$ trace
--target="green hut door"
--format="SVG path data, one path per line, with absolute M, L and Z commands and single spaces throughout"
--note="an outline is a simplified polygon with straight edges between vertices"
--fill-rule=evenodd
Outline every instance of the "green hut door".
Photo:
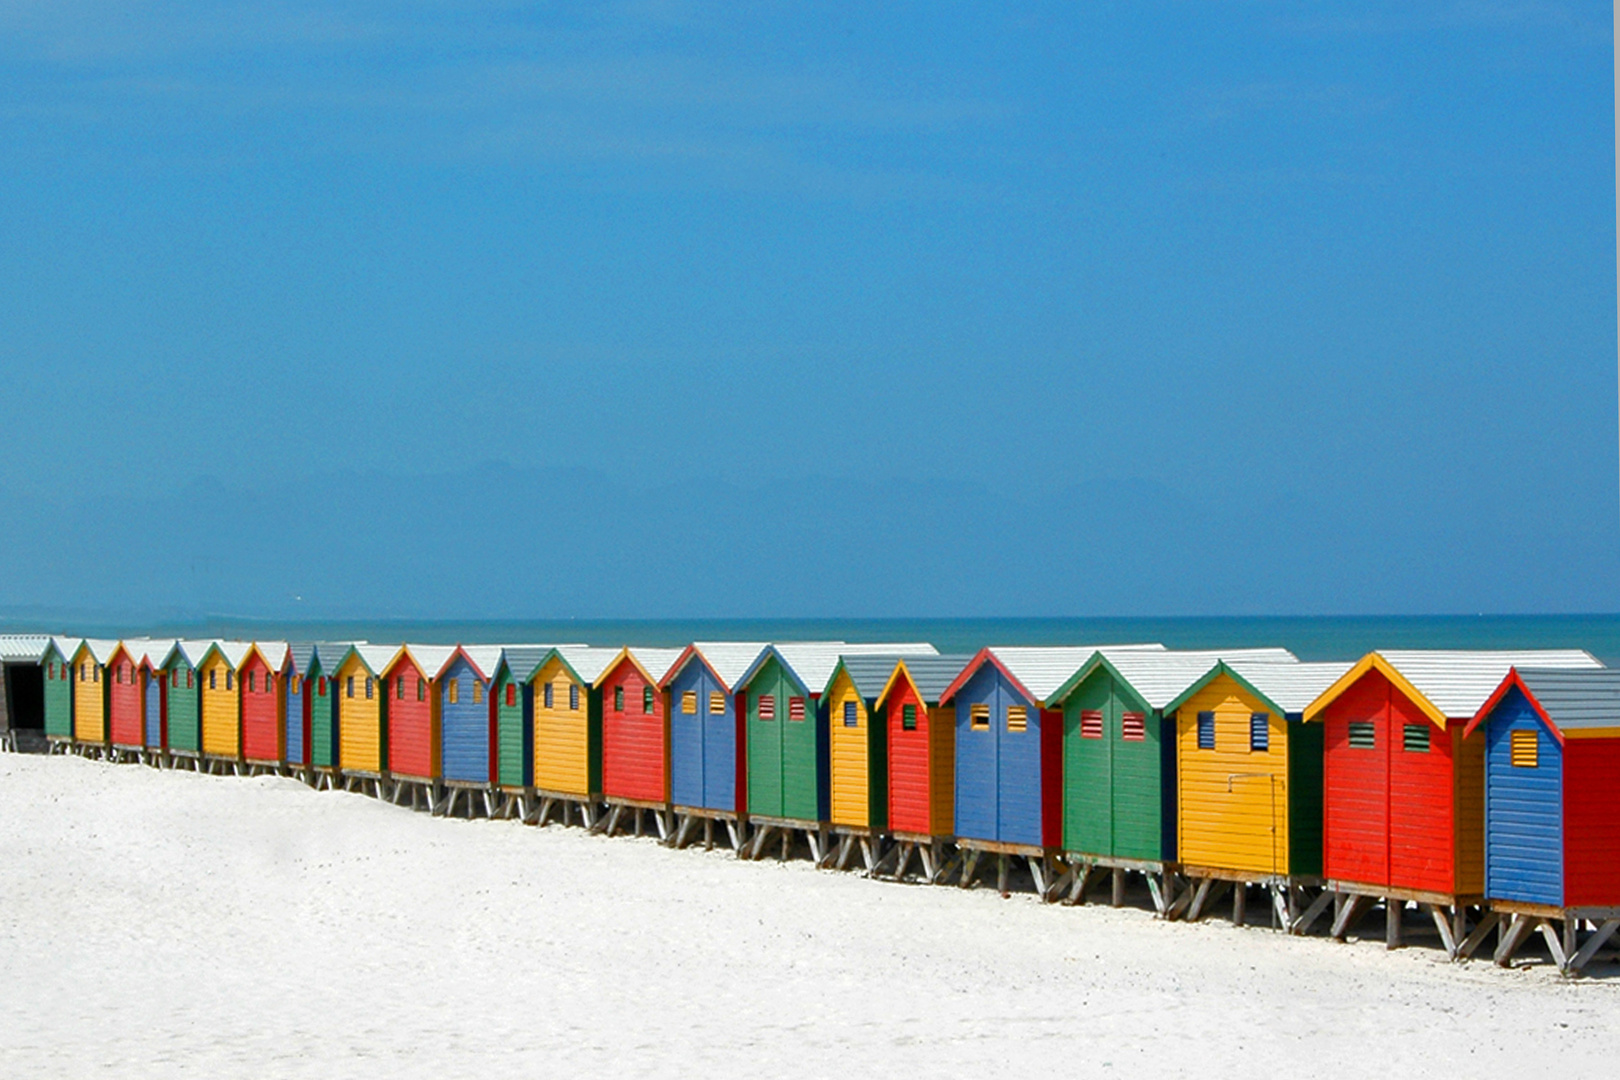
M 1118 732 L 1120 709 L 1112 678 L 1101 669 L 1073 692 L 1065 709 L 1064 816 L 1064 845 L 1067 850 L 1090 855 L 1113 856 L 1113 745 Z
M 784 817 L 783 796 L 783 725 L 786 721 L 787 708 L 786 689 L 788 684 L 777 662 L 772 658 L 747 687 L 748 701 L 747 747 L 748 763 L 748 809 L 749 813 L 769 817 Z

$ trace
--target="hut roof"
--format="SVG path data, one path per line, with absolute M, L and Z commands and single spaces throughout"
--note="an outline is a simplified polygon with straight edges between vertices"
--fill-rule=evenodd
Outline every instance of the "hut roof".
M 457 651 L 457 646 L 432 644 L 404 643 L 389 663 L 389 668 L 395 667 L 402 658 L 408 657 L 418 670 L 430 680 L 435 679 Z
M 86 638 L 79 641 L 73 654 L 67 654 L 70 660 L 81 649 L 88 650 L 95 661 L 99 664 L 104 665 L 108 663 L 119 644 L 117 640 L 99 639 L 90 639 Z
M 299 642 L 289 644 L 287 658 L 291 663 L 294 670 L 299 673 L 304 673 L 309 670 L 316 653 L 317 647 L 315 643 Z
M 841 642 L 792 642 L 769 645 L 758 654 L 736 685 L 745 686 L 771 657 L 775 656 L 807 695 L 820 695 L 826 692 L 842 656 L 878 655 L 927 656 L 939 655 L 934 647 L 926 643 L 869 643 L 857 644 Z
M 1179 709 L 1198 692 L 1221 675 L 1227 675 L 1284 717 L 1299 716 L 1310 703 L 1352 667 L 1349 662 L 1282 662 L 1221 660 L 1164 707 L 1166 713 Z
M 666 684 L 695 659 L 707 667 L 728 691 L 734 690 L 753 662 L 769 644 L 764 642 L 695 642 L 684 649 L 678 659 L 664 675 L 663 683 Z
M 1161 710 L 1188 687 L 1207 673 L 1213 663 L 1221 659 L 1287 663 L 1297 662 L 1297 657 L 1285 648 L 1265 648 L 1221 650 L 1165 650 L 1104 648 L 1100 650 L 1052 694 L 1047 701 L 1054 704 L 1066 700 L 1080 684 L 1102 667 L 1127 684 L 1152 709 Z
M 553 647 L 527 677 L 531 678 L 551 655 L 556 655 L 574 678 L 585 685 L 593 686 L 612 663 L 623 652 L 621 648 L 573 645 Z
M 204 652 L 204 660 L 210 651 L 217 651 L 226 661 L 231 668 L 236 669 L 241 667 L 252 647 L 252 642 L 217 639 L 210 642 L 208 647 Z
M 656 647 L 627 647 L 624 651 L 629 658 L 654 685 L 660 685 L 671 669 L 684 653 L 684 649 Z
M 84 639 L 69 637 L 55 636 L 50 638 L 49 648 L 53 649 L 65 660 L 70 660 Z
M 840 665 L 849 676 L 859 695 L 872 705 L 885 696 L 896 673 L 902 664 L 925 703 L 936 702 L 947 687 L 973 659 L 972 654 L 944 654 L 909 656 L 887 655 L 847 655 L 841 658 Z
M 452 665 L 457 654 L 464 656 L 481 680 L 486 682 L 494 678 L 504 652 L 501 645 L 461 645 L 451 653 L 435 676 L 442 675 L 446 669 Z
M 196 668 L 205 656 L 214 643 L 207 640 L 180 639 L 174 642 L 173 646 L 164 656 L 161 662 L 162 667 L 169 667 L 177 657 L 191 668 Z
M 8 635 L 0 635 L 0 662 L 11 663 L 41 663 L 51 644 L 51 638 L 46 635 Z
M 351 654 L 357 657 L 370 674 L 375 677 L 379 676 L 389 668 L 402 647 L 361 642 L 356 642 L 346 647 L 338 660 L 333 667 L 334 672 L 343 665 Z M 326 662 L 323 656 L 323 667 Z
M 272 671 L 279 671 L 284 667 L 289 649 L 288 643 L 284 641 L 254 641 L 251 645 L 252 649 L 258 652 Z M 247 663 L 247 657 L 245 653 L 241 664 Z
M 1305 717 L 1311 720 L 1371 669 L 1380 671 L 1442 728 L 1452 719 L 1471 720 L 1513 667 L 1538 668 L 1603 668 L 1602 664 L 1586 651 L 1577 649 L 1482 651 L 1460 650 L 1381 650 L 1367 654 L 1306 708 Z
M 1601 668 L 1524 668 L 1514 667 L 1469 723 L 1464 734 L 1469 734 L 1486 719 L 1509 689 L 1517 685 L 1560 742 L 1567 735 L 1620 735 L 1620 670 Z
M 1165 651 L 1163 644 L 1142 644 L 1062 646 L 995 646 L 982 649 L 958 675 L 941 697 L 942 704 L 951 699 L 985 663 L 993 664 L 1033 702 L 1043 704 L 1100 649 L 1124 651 Z

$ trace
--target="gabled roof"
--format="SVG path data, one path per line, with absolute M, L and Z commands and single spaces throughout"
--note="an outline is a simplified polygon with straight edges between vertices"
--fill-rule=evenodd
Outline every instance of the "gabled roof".
M 594 686 L 608 667 L 621 654 L 622 649 L 604 647 L 571 645 L 555 647 L 547 651 L 546 655 L 523 681 L 529 681 L 552 656 L 556 656 L 574 680 L 588 686 Z
M 1475 716 L 1484 701 L 1497 690 L 1511 668 L 1602 668 L 1602 664 L 1583 649 L 1478 651 L 1466 650 L 1381 650 L 1367 654 L 1305 709 L 1305 719 L 1313 719 L 1369 671 L 1378 670 L 1441 728 L 1454 720 L 1467 720 Z
M 53 649 L 65 662 L 71 659 L 84 639 L 81 638 L 54 636 L 49 639 L 49 648 Z
M 855 654 L 841 657 L 837 668 L 846 672 L 859 695 L 872 707 L 885 698 L 902 668 L 925 704 L 937 703 L 940 695 L 973 658 L 971 654 L 942 654 L 912 656 Z M 837 672 L 828 681 L 829 689 Z
M 250 649 L 257 652 L 272 671 L 279 672 L 285 665 L 289 647 L 285 641 L 253 641 Z M 245 653 L 239 667 L 248 663 L 248 654 Z
M 336 671 L 351 647 L 368 643 L 362 640 L 351 642 L 316 642 L 311 646 L 312 654 L 300 671 L 307 671 L 317 660 L 324 672 L 329 675 Z
M 351 655 L 357 658 L 365 669 L 374 677 L 380 677 L 392 664 L 402 647 L 361 642 L 357 642 L 345 648 L 343 654 L 330 670 L 334 673 L 346 663 Z M 326 661 L 323 655 L 322 662 L 324 667 Z
M 1297 662 L 1297 657 L 1285 648 L 1267 648 L 1216 650 L 1166 650 L 1105 648 L 1100 650 L 1082 667 L 1051 694 L 1046 703 L 1052 705 L 1060 704 L 1100 668 L 1108 670 L 1114 677 L 1127 685 L 1150 709 L 1161 710 L 1190 685 L 1205 675 L 1213 663 L 1220 659 L 1286 663 Z
M 527 682 L 544 660 L 554 646 L 536 645 L 512 645 L 503 648 L 500 663 L 508 668 L 514 678 L 520 682 Z
M 317 647 L 314 643 L 298 642 L 289 644 L 287 652 L 287 659 L 291 664 L 293 670 L 301 675 L 310 671 Z
M 160 667 L 169 668 L 177 658 L 189 667 L 196 669 L 214 643 L 207 640 L 178 639 L 161 660 Z
M 479 679 L 487 683 L 493 679 L 499 666 L 504 648 L 498 645 L 462 645 L 454 649 L 438 671 L 432 676 L 436 679 L 445 674 L 459 656 L 464 657 Z
M 408 643 L 401 646 L 390 661 L 386 670 L 390 670 L 402 660 L 408 658 L 430 681 L 436 678 L 449 661 L 457 653 L 457 646 Z
M 937 655 L 937 650 L 928 643 L 894 643 L 793 642 L 769 645 L 758 655 L 735 685 L 739 688 L 746 686 L 765 664 L 773 657 L 778 660 L 807 696 L 818 696 L 825 693 L 842 656 L 879 655 L 928 656 Z
M 733 691 L 744 674 L 769 643 L 761 642 L 696 642 L 686 647 L 677 660 L 666 673 L 660 686 L 666 686 L 692 661 L 702 662 L 728 691 Z
M 642 676 L 655 686 L 659 686 L 670 669 L 684 654 L 684 649 L 649 647 L 625 647 L 621 652 L 621 656 L 628 660 L 641 672 Z M 609 674 L 620 665 L 617 658 L 604 669 L 603 677 Z
M 1601 668 L 1522 668 L 1514 667 L 1469 722 L 1464 735 L 1470 735 L 1487 719 L 1510 689 L 1517 687 L 1561 744 L 1566 737 L 1620 737 L 1620 670 Z
M 42 663 L 46 653 L 51 644 L 51 638 L 45 635 L 31 635 L 7 634 L 0 636 L 0 662 L 13 663 Z
M 245 660 L 252 646 L 251 642 L 217 639 L 210 642 L 203 655 L 204 662 L 210 652 L 218 652 L 221 656 L 232 669 L 239 669 Z
M 152 669 L 157 669 L 163 666 L 164 662 L 176 643 L 174 639 L 141 639 L 139 654 L 135 654 L 132 647 L 132 653 L 138 666 L 144 665 Z M 133 647 L 134 643 L 126 641 L 126 645 Z
M 119 643 L 115 640 L 101 639 L 82 639 L 78 643 L 74 653 L 68 656 L 69 661 L 74 659 L 80 650 L 87 650 L 97 664 L 106 665 L 110 660 Z
M 941 696 L 941 704 L 947 703 L 985 664 L 992 664 L 1032 702 L 1041 705 L 1079 670 L 1098 650 L 1139 651 L 1165 651 L 1163 644 L 1061 646 L 998 646 L 981 649 Z
M 1224 674 L 1230 677 L 1246 690 L 1283 717 L 1296 717 L 1327 687 L 1352 667 L 1348 662 L 1303 662 L 1223 661 L 1217 662 L 1205 675 L 1191 684 L 1164 707 L 1166 714 L 1177 710 L 1206 686 Z

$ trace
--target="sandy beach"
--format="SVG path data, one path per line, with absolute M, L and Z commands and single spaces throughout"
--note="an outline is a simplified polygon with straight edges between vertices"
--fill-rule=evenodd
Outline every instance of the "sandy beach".
M 1291 938 L 1262 927 L 1166 924 L 1135 908 L 1041 906 L 1032 896 L 878 883 L 796 862 L 741 864 L 725 852 L 668 851 L 650 840 L 592 837 L 578 829 L 431 818 L 356 795 L 314 792 L 289 779 L 208 777 L 63 758 L 0 755 L 0 1075 L 119 1076 L 815 1075 L 861 1073 L 1224 1075 L 1255 1065 L 1373 1077 L 1608 1073 L 1620 1024 L 1620 978 L 1563 981 L 1547 967 L 1502 971 L 1484 962 L 1453 966 L 1436 950 Z

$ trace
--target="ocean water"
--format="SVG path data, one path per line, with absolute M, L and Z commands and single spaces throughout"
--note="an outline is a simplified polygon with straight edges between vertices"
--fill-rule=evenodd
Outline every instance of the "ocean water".
M 73 624 L 70 632 L 87 636 L 223 637 L 240 639 L 414 641 L 426 643 L 583 643 L 595 645 L 681 646 L 695 640 L 785 641 L 789 640 L 928 641 L 942 652 L 971 652 L 987 645 L 1083 645 L 1158 641 L 1171 648 L 1284 646 L 1305 660 L 1352 660 L 1378 648 L 1494 649 L 1583 647 L 1610 666 L 1620 666 L 1620 615 L 1475 616 L 987 618 L 983 619 L 833 619 L 555 620 L 516 621 L 413 620 L 289 622 L 217 618 L 181 622 Z M 8 631 L 23 632 L 31 627 L 7 620 Z

